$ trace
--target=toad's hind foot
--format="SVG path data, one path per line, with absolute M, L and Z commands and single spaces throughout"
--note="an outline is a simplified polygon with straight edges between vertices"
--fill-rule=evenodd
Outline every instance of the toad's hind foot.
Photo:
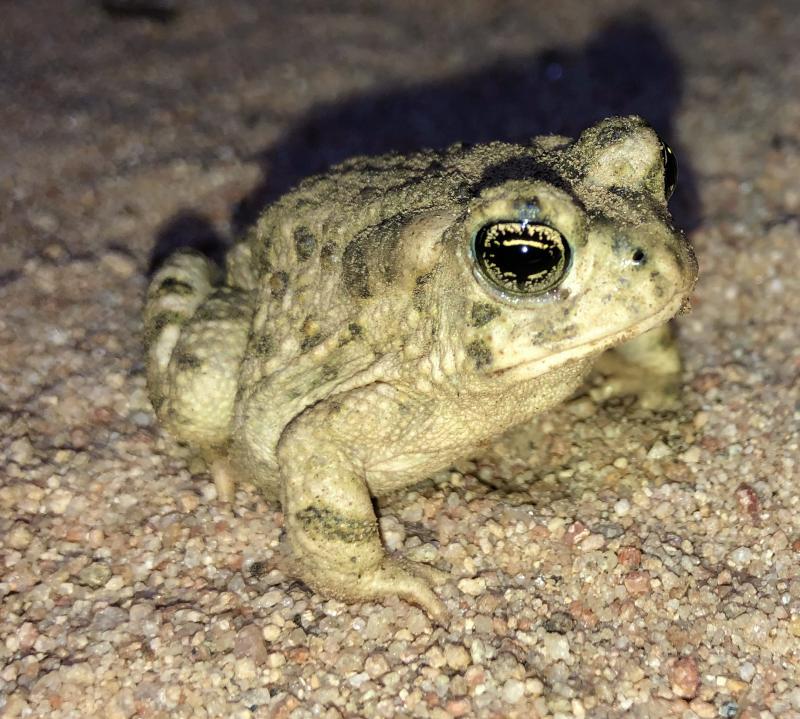
M 223 502 L 232 503 L 235 497 L 236 483 L 235 474 L 228 460 L 223 457 L 218 457 L 208 462 L 209 468 L 217 493 L 218 499 Z

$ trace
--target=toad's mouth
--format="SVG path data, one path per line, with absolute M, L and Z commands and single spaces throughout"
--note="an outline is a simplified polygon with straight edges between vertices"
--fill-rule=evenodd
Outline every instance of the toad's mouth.
M 678 292 L 658 311 L 621 330 L 583 339 L 567 346 L 549 355 L 506 367 L 497 368 L 490 373 L 494 377 L 510 376 L 516 379 L 535 379 L 557 368 L 567 367 L 584 362 L 610 348 L 625 342 L 667 322 L 677 315 L 687 313 L 690 306 L 687 292 Z

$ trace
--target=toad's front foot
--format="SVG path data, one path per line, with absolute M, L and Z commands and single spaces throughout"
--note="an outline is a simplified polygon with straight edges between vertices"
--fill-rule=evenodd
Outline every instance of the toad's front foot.
M 642 408 L 656 410 L 675 410 L 680 404 L 681 360 L 669 326 L 663 325 L 603 354 L 595 365 L 595 373 L 603 376 L 603 381 L 590 390 L 590 396 L 598 403 L 614 397 L 634 395 Z
M 384 556 L 377 566 L 365 568 L 359 573 L 353 573 L 347 566 L 335 567 L 328 561 L 323 563 L 310 561 L 309 555 L 301 558 L 294 557 L 292 569 L 303 581 L 320 594 L 348 602 L 369 601 L 379 601 L 386 598 L 395 597 L 419 606 L 436 622 L 443 624 L 447 621 L 448 613 L 444 605 L 430 587 L 444 583 L 444 574 L 430 566 L 388 556 Z

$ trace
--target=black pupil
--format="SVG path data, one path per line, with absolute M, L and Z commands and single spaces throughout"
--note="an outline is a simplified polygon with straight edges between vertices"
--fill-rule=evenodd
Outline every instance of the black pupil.
M 532 225 L 515 221 L 494 223 L 485 226 L 477 233 L 475 245 L 476 257 L 485 274 L 496 284 L 509 291 L 526 294 L 547 291 L 561 279 L 568 260 L 566 243 L 557 231 L 544 225 Z
M 676 158 L 670 147 L 662 140 L 661 142 L 662 158 L 664 173 L 665 197 L 669 199 L 675 188 L 677 181 L 677 175 L 678 171 Z

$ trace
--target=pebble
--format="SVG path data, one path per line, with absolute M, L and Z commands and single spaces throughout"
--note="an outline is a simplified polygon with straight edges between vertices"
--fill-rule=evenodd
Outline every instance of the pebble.
M 388 624 L 391 618 L 391 614 L 384 610 L 381 610 L 370 615 L 367 621 L 364 633 L 366 637 L 376 639 L 385 636 L 388 630 Z
M 735 492 L 736 496 L 737 502 L 741 510 L 752 517 L 756 517 L 760 510 L 760 504 L 758 496 L 753 487 L 745 483 L 741 483 Z
M 471 578 L 463 579 L 458 582 L 458 587 L 461 592 L 471 596 L 478 596 L 482 594 L 486 591 L 486 580 L 482 577 L 475 578 Z
M 178 506 L 180 510 L 185 513 L 194 513 L 200 505 L 200 498 L 194 491 L 187 491 L 185 492 L 181 492 L 178 496 Z
M 617 557 L 619 564 L 628 569 L 637 567 L 641 564 L 642 554 L 638 548 L 628 546 L 620 549 L 617 554 Z
M 569 658 L 570 654 L 570 647 L 569 642 L 565 636 L 557 633 L 547 632 L 544 637 L 543 646 L 545 656 L 552 661 L 565 660 Z
M 511 704 L 515 704 L 521 700 L 525 692 L 525 685 L 523 682 L 516 679 L 508 679 L 503 685 L 501 692 L 503 700 Z
M 700 683 L 700 676 L 696 661 L 693 657 L 683 657 L 674 661 L 669 669 L 669 680 L 673 693 L 682 698 L 687 699 L 693 698 L 697 693 Z
M 130 415 L 130 421 L 140 427 L 150 427 L 153 423 L 153 415 L 148 411 L 136 411 Z
M 735 564 L 741 565 L 746 564 L 751 561 L 753 556 L 752 551 L 749 547 L 743 547 L 739 547 L 732 552 L 730 556 L 730 561 Z
M 556 611 L 551 614 L 544 622 L 544 627 L 546 631 L 561 634 L 565 634 L 574 629 L 575 624 L 575 620 L 568 612 Z
M 107 583 L 112 576 L 112 570 L 105 562 L 93 562 L 82 569 L 78 574 L 78 582 L 83 585 L 95 589 L 102 587 Z
M 672 454 L 672 450 L 662 441 L 657 441 L 652 445 L 648 451 L 647 456 L 648 460 L 660 460 Z
M 255 678 L 257 674 L 255 661 L 250 657 L 243 657 L 236 660 L 234 664 L 234 673 L 238 681 L 250 684 Z
M 695 446 L 696 447 L 691 447 L 680 455 L 680 458 L 685 462 L 689 464 L 695 464 L 699 462 L 701 457 L 701 452 L 700 448 Z
M 631 509 L 631 505 L 628 499 L 623 498 L 617 501 L 614 505 L 614 511 L 618 516 L 623 517 L 628 515 Z
M 95 613 L 92 623 L 93 627 L 99 631 L 109 631 L 118 627 L 128 621 L 129 615 L 128 611 L 116 606 L 108 606 Z
M 712 719 L 718 716 L 717 708 L 712 704 L 706 701 L 696 698 L 690 702 L 689 707 L 700 719 Z
M 582 541 L 580 547 L 585 552 L 594 551 L 600 549 L 605 546 L 606 540 L 602 534 L 596 533 L 591 533 Z
M 7 455 L 10 460 L 20 465 L 25 466 L 31 463 L 35 457 L 34 447 L 28 437 L 24 436 L 13 440 L 7 450 Z
M 131 606 L 129 613 L 128 620 L 132 630 L 147 636 L 155 636 L 158 630 L 159 622 L 159 618 L 155 612 L 154 606 L 148 602 L 139 602 Z
M 444 650 L 444 656 L 446 664 L 451 668 L 458 671 L 462 671 L 470 665 L 471 658 L 469 653 L 463 645 L 459 644 L 448 644 Z
M 68 489 L 55 489 L 45 501 L 47 510 L 57 515 L 63 515 L 73 498 L 73 494 Z
M 357 689 L 359 688 L 370 680 L 369 674 L 365 672 L 361 672 L 352 676 L 348 679 L 348 683 L 353 687 Z
M 18 632 L 17 637 L 19 649 L 23 651 L 23 652 L 28 651 L 34 646 L 39 636 L 39 633 L 36 625 L 31 622 L 24 622 L 21 626 Z
M 234 645 L 234 654 L 237 658 L 250 657 L 257 666 L 266 663 L 269 653 L 267 649 L 261 629 L 254 624 L 247 624 L 238 631 Z
M 645 594 L 649 592 L 651 587 L 649 573 L 645 571 L 632 571 L 627 574 L 624 579 L 624 585 L 629 594 L 637 595 Z
M 365 661 L 364 668 L 369 677 L 373 679 L 377 678 L 387 673 L 390 668 L 388 663 L 383 654 L 370 654 Z
M 26 549 L 30 544 L 33 538 L 33 535 L 26 524 L 22 522 L 16 522 L 13 526 L 7 533 L 5 537 L 5 543 L 13 549 L 22 550 Z
M 277 641 L 280 636 L 282 632 L 281 628 L 273 624 L 268 624 L 263 628 L 262 633 L 263 638 L 268 642 L 273 642 Z
M 449 717 L 459 717 L 472 715 L 472 706 L 468 698 L 464 697 L 458 697 L 448 700 L 445 706 L 446 714 Z
M 408 621 L 406 623 L 406 628 L 410 631 L 412 635 L 417 636 L 430 633 L 431 629 L 431 623 L 427 616 L 419 609 L 413 608 L 409 613 Z
M 583 541 L 590 535 L 590 531 L 586 525 L 579 521 L 575 521 L 568 527 L 564 535 L 564 540 L 566 544 L 573 545 L 579 544 Z
M 790 633 L 795 637 L 800 638 L 800 614 L 792 618 L 789 622 L 788 628 Z
M 744 662 L 740 665 L 739 672 L 739 676 L 743 681 L 748 683 L 752 680 L 755 675 L 756 670 L 754 665 L 750 662 Z

